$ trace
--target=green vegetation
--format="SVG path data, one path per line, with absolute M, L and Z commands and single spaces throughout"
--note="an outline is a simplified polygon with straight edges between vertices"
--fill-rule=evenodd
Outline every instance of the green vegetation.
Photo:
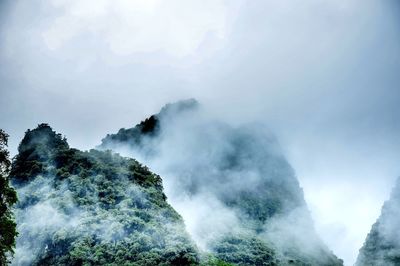
M 163 190 L 161 178 L 153 173 L 133 159 L 124 158 L 109 151 L 100 151 L 92 150 L 85 152 L 69 148 L 65 138 L 55 132 L 45 123 L 35 129 L 27 132 L 19 147 L 19 153 L 13 163 L 12 176 L 21 199 L 16 208 L 17 220 L 21 234 L 17 241 L 17 264 L 50 265 L 190 265 L 199 263 L 198 251 L 185 231 L 183 222 L 180 216 L 167 202 Z M 30 257 L 25 252 L 33 253 Z
M 9 180 L 8 176 L 11 163 L 9 159 L 9 153 L 6 148 L 8 140 L 8 135 L 4 131 L 0 129 L 0 265 L 5 265 L 8 261 L 8 256 L 13 254 L 15 245 L 15 239 L 17 235 L 16 229 L 16 225 L 11 208 L 17 201 L 17 196 L 15 191 L 9 184 Z
M 234 236 L 225 236 L 221 239 L 217 239 L 211 246 L 211 248 L 216 257 L 224 261 L 228 261 L 231 263 L 241 265 L 259 265 L 261 266 L 278 265 L 276 259 L 275 252 L 264 242 L 260 239 L 251 235 L 237 234 Z
M 228 263 L 215 257 L 211 255 L 207 255 L 206 257 L 202 259 L 203 262 L 199 265 L 202 266 L 234 266 L 234 264 Z

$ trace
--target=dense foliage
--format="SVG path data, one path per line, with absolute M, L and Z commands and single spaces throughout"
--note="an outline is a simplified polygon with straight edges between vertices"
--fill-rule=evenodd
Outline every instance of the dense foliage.
M 215 242 L 211 244 L 211 248 L 218 258 L 235 264 L 244 265 L 261 265 L 259 266 L 268 265 L 278 265 L 278 260 L 276 259 L 275 252 L 264 242 L 262 240 L 251 235 L 238 234 L 236 235 L 225 236 L 221 239 L 216 240 Z
M 13 163 L 10 175 L 12 176 L 20 182 L 28 181 L 39 174 L 46 174 L 52 164 L 53 164 L 55 152 L 61 153 L 69 149 L 68 143 L 66 141 L 61 135 L 56 133 L 46 124 L 40 124 L 36 130 L 28 130 L 25 135 L 18 148 L 18 154 L 13 162 Z
M 400 265 L 400 189 L 400 178 L 392 192 L 390 199 L 383 206 L 381 215 L 374 225 L 372 227 L 370 233 L 369 233 L 363 246 L 360 250 L 356 265 L 359 266 L 391 266 Z
M 185 231 L 183 222 L 180 216 L 166 201 L 160 176 L 154 174 L 135 160 L 122 157 L 109 151 L 92 150 L 85 152 L 69 148 L 65 138 L 55 132 L 45 123 L 32 130 L 28 130 L 19 147 L 19 153 L 13 163 L 12 176 L 20 198 L 16 208 L 16 214 L 20 235 L 17 241 L 15 263 L 21 265 L 190 265 L 199 263 L 198 253 L 196 248 Z
M 16 191 L 9 185 L 9 180 L 8 176 L 11 163 L 9 159 L 9 153 L 6 148 L 8 140 L 8 135 L 4 131 L 0 129 L 0 265 L 5 265 L 8 261 L 8 256 L 13 254 L 13 249 L 15 246 L 15 239 L 17 235 L 16 229 L 16 225 L 11 208 L 17 201 Z

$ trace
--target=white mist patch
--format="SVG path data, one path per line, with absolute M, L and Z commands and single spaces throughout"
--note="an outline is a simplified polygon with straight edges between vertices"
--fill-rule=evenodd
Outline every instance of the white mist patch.
M 169 201 L 184 219 L 187 230 L 200 249 L 205 251 L 209 251 L 208 244 L 214 240 L 226 234 L 233 232 L 240 229 L 236 214 L 222 203 L 212 194 L 203 193 L 195 196 L 176 196 L 169 199 Z
M 376 199 L 385 195 L 375 195 L 376 191 L 370 188 L 354 187 L 349 184 L 342 184 L 338 181 L 335 185 L 331 184 L 321 185 L 317 187 L 305 184 L 305 191 L 306 199 L 310 207 L 312 215 L 316 223 L 316 229 L 323 239 L 340 257 L 344 259 L 347 265 L 354 265 L 358 254 L 358 250 L 362 247 L 366 237 L 370 231 L 372 224 L 376 221 L 383 203 Z
M 49 238 L 57 231 L 61 229 L 68 231 L 77 226 L 81 223 L 82 213 L 73 205 L 70 193 L 64 188 L 57 191 L 52 187 L 52 179 L 42 176 L 38 176 L 35 180 L 17 190 L 19 201 L 18 205 L 15 211 L 18 235 L 16 243 L 16 249 L 12 265 L 30 265 L 37 258 L 38 254 L 46 251 Z M 60 210 L 60 206 L 69 209 L 69 216 L 64 211 Z
M 17 191 L 19 202 L 14 210 L 19 234 L 17 238 L 15 254 L 11 265 L 34 265 L 47 256 L 49 252 L 54 252 L 60 256 L 64 256 L 69 252 L 74 252 L 87 239 L 95 239 L 98 243 L 114 245 L 120 244 L 124 241 L 132 241 L 132 234 L 136 233 L 135 237 L 142 237 L 159 245 L 165 245 L 165 250 L 174 253 L 177 249 L 191 242 L 185 242 L 187 235 L 179 217 L 169 206 L 155 207 L 151 197 L 138 186 L 123 176 L 118 177 L 118 184 L 105 183 L 105 176 L 97 175 L 84 177 L 73 174 L 66 179 L 61 180 L 54 176 L 50 175 L 43 176 L 39 175 L 25 184 L 17 184 Z M 99 195 L 100 187 L 108 189 L 104 184 L 117 186 L 123 184 L 123 199 L 117 204 L 108 209 L 104 206 Z M 160 231 L 151 228 L 155 223 Z M 85 250 L 81 252 L 94 252 L 95 248 L 91 250 Z M 83 204 L 76 201 L 86 200 Z M 147 230 L 139 231 L 148 226 Z M 88 254 L 87 260 L 92 255 Z M 171 217 L 171 213 L 177 217 Z M 50 253 L 50 257 L 55 255 Z
M 274 217 L 265 223 L 265 232 L 263 233 L 263 237 L 278 247 L 278 250 L 284 250 L 288 251 L 293 250 L 301 250 L 306 254 L 314 257 L 323 256 L 323 252 L 325 247 L 321 245 L 320 239 L 315 235 L 309 233 L 314 231 L 314 226 L 310 219 L 308 210 L 303 207 L 292 210 L 289 214 Z

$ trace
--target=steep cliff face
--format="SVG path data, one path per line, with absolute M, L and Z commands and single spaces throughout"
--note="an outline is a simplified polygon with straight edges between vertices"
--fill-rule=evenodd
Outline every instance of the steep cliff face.
M 19 147 L 19 153 L 14 160 L 11 172 L 13 183 L 17 190 L 19 201 L 15 210 L 19 234 L 13 264 L 18 265 L 190 265 L 200 263 L 197 249 L 186 232 L 181 217 L 166 201 L 161 178 L 135 160 L 122 157 L 109 151 L 92 150 L 85 152 L 70 148 L 65 138 L 55 132 L 45 123 L 32 130 L 28 130 Z
M 400 265 L 400 189 L 400 180 L 398 180 L 396 185 L 393 190 L 389 200 L 384 205 L 380 216 L 376 222 L 372 227 L 370 232 L 367 237 L 363 246 L 360 251 L 356 264 L 358 266 L 389 266 Z
M 206 250 L 225 261 L 241 265 L 342 265 L 342 261 L 335 257 L 317 236 L 300 187 L 293 170 L 283 155 L 276 139 L 262 126 L 254 124 L 233 127 L 206 115 L 199 104 L 194 99 L 165 106 L 158 114 L 152 116 L 131 129 L 121 129 L 118 133 L 106 136 L 99 147 L 101 149 L 110 149 L 139 158 L 164 177 L 166 192 L 172 205 L 184 218 L 188 226 L 188 231 L 202 250 Z M 143 127 L 148 129 L 143 133 Z

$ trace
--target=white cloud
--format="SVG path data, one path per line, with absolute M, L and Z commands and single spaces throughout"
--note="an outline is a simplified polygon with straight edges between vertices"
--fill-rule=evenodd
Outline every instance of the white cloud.
M 49 49 L 55 50 L 72 41 L 81 34 L 91 34 L 100 38 L 96 39 L 106 43 L 111 51 L 118 55 L 129 55 L 135 53 L 148 53 L 161 51 L 173 56 L 181 57 L 189 55 L 195 52 L 209 34 L 213 34 L 218 39 L 226 38 L 227 30 L 228 8 L 224 0 L 208 1 L 181 1 L 175 0 L 171 1 L 155 0 L 119 0 L 115 1 L 107 0 L 89 0 L 79 1 L 57 0 L 52 2 L 53 7 L 61 14 L 55 17 L 53 22 L 44 31 L 42 35 L 45 42 Z

